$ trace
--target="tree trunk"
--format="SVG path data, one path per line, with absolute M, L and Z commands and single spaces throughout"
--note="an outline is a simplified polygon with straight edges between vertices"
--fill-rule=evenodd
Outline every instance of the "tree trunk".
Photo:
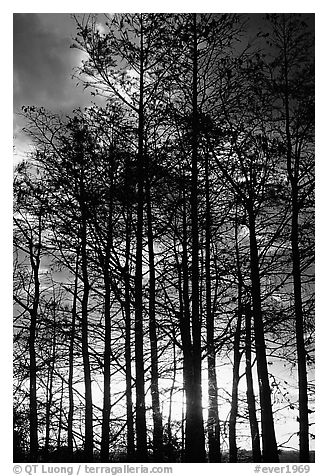
M 242 318 L 241 299 L 239 296 L 238 301 L 238 311 L 236 328 L 234 336 L 234 346 L 233 378 L 232 387 L 231 408 L 229 422 L 229 462 L 233 463 L 237 462 L 237 455 L 236 432 L 236 426 L 238 410 L 238 396 L 239 374 L 241 355 L 240 350 L 240 346 L 241 324 Z
M 142 14 L 140 14 L 140 27 L 141 31 L 140 40 L 140 82 L 139 97 L 138 150 L 138 162 L 137 169 L 138 191 L 137 220 L 136 253 L 135 292 L 135 350 L 136 372 L 136 437 L 137 441 L 136 450 L 136 458 L 137 462 L 147 462 L 148 458 L 147 447 L 147 434 L 146 421 L 145 398 L 144 367 L 143 334 L 143 300 L 142 296 L 143 290 L 142 282 L 143 278 L 142 262 L 143 248 L 143 217 L 144 195 L 144 153 L 143 149 L 144 145 L 144 105 L 143 101 L 144 87 L 144 38 Z
M 155 462 L 163 462 L 163 433 L 162 416 L 160 408 L 159 390 L 158 383 L 158 362 L 157 339 L 156 321 L 155 298 L 155 273 L 154 250 L 154 243 L 152 225 L 151 194 L 150 193 L 150 183 L 148 178 L 147 185 L 147 219 L 148 241 L 149 269 L 149 328 L 151 355 L 151 393 L 152 401 L 153 423 L 153 453 Z
M 237 277 L 238 281 L 237 316 L 236 330 L 234 335 L 233 354 L 233 376 L 232 387 L 231 408 L 229 422 L 229 461 L 235 463 L 238 455 L 236 439 L 236 426 L 238 410 L 238 395 L 239 375 L 241 356 L 240 347 L 242 318 L 243 310 L 243 279 L 241 270 L 238 240 L 238 227 L 237 214 L 238 210 L 236 206 L 235 223 L 235 241 L 236 261 Z
M 306 353 L 304 339 L 304 321 L 302 303 L 302 293 L 301 274 L 298 231 L 298 205 L 297 192 L 294 192 L 292 202 L 293 211 L 292 212 L 292 228 L 291 237 L 293 264 L 294 305 L 295 307 L 295 324 L 297 351 L 298 371 L 299 399 L 299 412 L 300 434 L 300 463 L 306 463 L 310 461 L 309 450 L 309 430 L 308 407 L 308 398 L 306 358 Z
M 53 307 L 53 331 L 51 351 L 50 356 L 50 360 L 48 369 L 47 386 L 46 410 L 45 423 L 45 460 L 48 461 L 49 459 L 50 432 L 51 420 L 51 413 L 53 398 L 53 378 L 55 361 L 56 339 L 56 317 L 55 298 L 54 296 Z
M 105 336 L 103 361 L 104 367 L 103 401 L 102 420 L 101 447 L 100 456 L 101 462 L 109 462 L 109 438 L 110 422 L 111 400 L 111 392 L 110 388 L 111 382 L 111 314 L 110 316 L 111 303 L 110 278 L 108 268 L 107 266 L 103 271 L 104 272 L 105 294 L 104 310 L 105 318 Z
M 33 275 L 34 287 L 34 293 L 32 309 L 30 311 L 29 345 L 29 352 L 30 362 L 29 366 L 30 378 L 30 407 L 29 412 L 30 426 L 29 430 L 30 442 L 30 447 L 29 458 L 30 462 L 36 462 L 38 457 L 38 427 L 37 404 L 37 399 L 36 378 L 37 374 L 36 357 L 35 344 L 37 320 L 40 296 L 39 268 L 40 266 L 41 238 L 41 216 L 40 214 L 38 225 L 38 239 L 36 257 L 33 253 L 33 244 L 31 240 L 30 245 L 30 261 Z
M 287 149 L 287 169 L 288 177 L 291 187 L 292 211 L 292 224 L 291 233 L 292 259 L 293 263 L 292 267 L 294 298 L 296 344 L 297 351 L 298 371 L 299 403 L 299 428 L 300 462 L 305 463 L 309 462 L 309 433 L 307 376 L 306 355 L 304 336 L 304 322 L 302 296 L 302 284 L 299 245 L 299 200 L 298 196 L 299 180 L 299 151 L 295 152 L 294 167 L 292 164 L 292 147 L 290 127 L 289 96 L 288 65 L 286 39 L 284 39 L 284 68 L 285 90 L 285 105 Z
M 252 370 L 252 358 L 251 341 L 252 343 L 251 334 L 251 310 L 250 305 L 246 304 L 245 307 L 245 347 L 246 369 L 247 394 L 247 398 L 248 410 L 251 434 L 252 444 L 252 448 L 253 462 L 261 462 L 261 453 L 259 431 L 258 423 L 256 413 L 256 408 L 254 392 Z
M 83 291 L 81 307 L 82 347 L 83 366 L 85 390 L 85 432 L 84 455 L 85 462 L 93 462 L 93 417 L 92 394 L 92 387 L 88 339 L 88 304 L 90 287 L 88 273 L 87 242 L 87 225 L 86 216 L 87 212 L 84 200 L 85 198 L 84 190 L 83 177 L 82 175 L 80 183 L 81 197 L 80 203 L 81 211 L 81 266 L 83 286 Z
M 38 455 L 38 431 L 37 408 L 36 376 L 36 361 L 35 342 L 36 330 L 37 314 L 33 311 L 30 313 L 31 317 L 30 326 L 29 343 L 30 365 L 29 364 L 30 378 L 30 410 L 29 414 L 30 418 L 30 429 L 29 433 L 30 437 L 30 454 L 29 456 L 30 462 L 36 462 Z
M 193 393 L 193 372 L 192 349 L 192 345 L 190 331 L 190 322 L 191 320 L 189 302 L 189 277 L 188 254 L 187 229 L 187 216 L 185 191 L 183 188 L 183 213 L 182 234 L 182 258 L 181 269 L 179 265 L 179 299 L 180 303 L 179 324 L 182 344 L 183 358 L 183 378 L 186 403 L 185 428 L 183 418 L 182 422 L 184 442 L 182 451 L 183 461 L 187 461 L 186 457 L 187 443 L 187 430 L 189 433 L 189 428 L 191 416 Z
M 250 198 L 247 208 L 249 223 L 250 256 L 251 276 L 251 289 L 253 308 L 256 353 L 257 361 L 257 367 L 260 397 L 263 458 L 263 462 L 279 462 L 272 409 L 271 398 L 271 393 L 269 381 L 267 364 L 263 322 L 262 315 L 261 292 L 257 243 L 254 211 L 252 202 Z
M 67 439 L 68 451 L 71 459 L 73 456 L 73 427 L 74 405 L 73 381 L 74 367 L 74 353 L 75 339 L 76 325 L 77 305 L 78 283 L 79 257 L 79 252 L 77 249 L 76 257 L 75 278 L 74 283 L 74 287 L 72 309 L 72 319 L 70 340 L 69 351 L 69 370 L 68 381 L 69 403 L 69 408 L 67 420 Z
M 126 405 L 127 409 L 126 413 L 127 419 L 127 461 L 130 462 L 134 461 L 135 454 L 134 431 L 133 413 L 132 392 L 132 363 L 131 340 L 131 309 L 130 286 L 130 256 L 131 234 L 132 216 L 130 204 L 127 202 L 127 207 L 126 228 L 125 233 L 126 237 L 125 246 L 124 286 L 125 297 L 124 301 L 125 319 L 125 354 L 126 376 Z M 129 193 L 129 168 L 127 165 L 126 174 L 126 189 L 128 195 Z
M 183 387 L 182 394 L 182 399 L 181 418 L 181 462 L 184 462 L 185 460 L 185 419 L 186 421 L 185 414 L 185 390 Z
M 110 423 L 111 401 L 111 287 L 110 264 L 110 259 L 113 242 L 112 232 L 113 200 L 113 188 L 114 180 L 112 168 L 110 164 L 110 177 L 109 192 L 110 196 L 109 201 L 109 209 L 107 221 L 106 246 L 105 255 L 103 265 L 103 278 L 105 290 L 104 306 L 105 324 L 104 353 L 103 359 L 104 369 L 103 400 L 102 423 L 101 445 L 100 456 L 102 462 L 109 462 L 109 441 Z
M 192 68 L 193 72 L 192 101 L 192 177 L 190 203 L 191 207 L 191 225 L 192 247 L 192 264 L 191 268 L 192 274 L 192 314 L 191 318 L 192 322 L 192 356 L 193 374 L 192 389 L 189 402 L 186 389 L 187 404 L 186 425 L 186 462 L 205 462 L 206 455 L 205 450 L 205 440 L 202 409 L 201 359 L 201 325 L 199 309 L 199 243 L 198 220 L 198 134 L 199 125 L 198 122 L 197 79 L 198 75 L 197 24 L 196 14 L 193 14 L 193 28 L 192 47 L 193 61 Z
M 169 462 L 174 462 L 174 457 L 172 439 L 172 427 L 171 429 L 172 412 L 173 396 L 175 388 L 176 382 L 177 365 L 176 358 L 176 352 L 175 337 L 172 341 L 173 351 L 173 373 L 172 382 L 169 395 L 169 406 L 167 426 L 167 446 L 166 455 Z M 183 426 L 183 419 L 182 424 Z
M 207 424 L 208 428 L 208 457 L 210 463 L 221 462 L 220 441 L 220 431 L 218 409 L 216 365 L 216 356 L 214 340 L 214 314 L 212 310 L 211 283 L 211 256 L 210 252 L 211 236 L 211 221 L 210 198 L 209 165 L 209 154 L 206 154 L 205 163 L 205 184 L 206 206 L 205 253 L 205 270 L 206 292 L 206 320 L 207 342 L 207 351 L 208 355 L 207 359 L 208 367 L 208 420 Z
M 59 410 L 59 421 L 58 426 L 57 445 L 57 452 L 59 452 L 61 447 L 61 440 L 62 424 L 63 412 L 63 408 L 64 388 L 64 380 L 62 380 L 61 389 L 60 403 Z

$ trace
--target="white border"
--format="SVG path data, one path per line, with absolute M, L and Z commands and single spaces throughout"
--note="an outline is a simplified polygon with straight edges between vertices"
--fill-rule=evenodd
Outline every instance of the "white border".
M 12 52 L 12 13 L 40 12 L 45 13 L 94 12 L 108 11 L 109 6 L 112 12 L 130 11 L 169 12 L 225 12 L 238 13 L 285 12 L 316 13 L 316 18 L 316 319 L 317 335 L 316 352 L 317 356 L 316 375 L 317 389 L 316 418 L 317 424 L 316 463 L 311 466 L 311 474 L 324 474 L 327 434 L 327 394 L 328 396 L 326 353 L 328 330 L 327 294 L 328 290 L 327 234 L 328 177 L 327 172 L 328 154 L 326 141 L 328 133 L 327 74 L 327 9 L 323 1 L 290 1 L 278 0 L 268 3 L 257 1 L 207 1 L 195 2 L 167 0 L 163 3 L 146 1 L 133 2 L 122 0 L 118 2 L 107 1 L 86 2 L 76 1 L 57 1 L 53 3 L 36 1 L 14 1 L 2 7 L 1 23 L 2 67 L 1 81 L 2 101 L 1 128 L 0 183 L 1 263 L 0 283 L 1 299 L 1 338 L 0 353 L 2 387 L 0 392 L 2 421 L 0 440 L 3 467 L 1 474 L 12 474 L 12 323 L 12 171 L 12 99 L 13 95 Z M 228 465 L 221 467 L 223 474 L 253 474 L 253 465 Z M 192 467 L 184 464 L 174 465 L 174 474 L 189 474 Z M 206 472 L 214 474 L 214 469 L 214 465 L 206 465 Z M 203 469 L 198 465 L 194 466 L 198 470 Z M 220 471 L 219 466 L 215 471 Z

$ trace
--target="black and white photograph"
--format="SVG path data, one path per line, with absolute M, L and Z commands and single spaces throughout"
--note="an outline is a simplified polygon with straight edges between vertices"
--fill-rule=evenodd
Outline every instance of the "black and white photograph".
M 251 472 L 284 467 L 284 472 L 309 472 L 315 460 L 315 74 L 315 13 L 288 13 L 265 13 L 266 3 L 258 13 L 194 13 L 192 3 L 189 12 L 142 13 L 13 13 L 13 337 L 13 436 L 13 463 L 24 472 L 33 462 L 55 473 L 71 464 L 83 468 L 127 467 L 156 468 L 162 473 L 177 473 L 184 463 L 252 463 Z M 129 11 L 139 11 L 137 3 Z

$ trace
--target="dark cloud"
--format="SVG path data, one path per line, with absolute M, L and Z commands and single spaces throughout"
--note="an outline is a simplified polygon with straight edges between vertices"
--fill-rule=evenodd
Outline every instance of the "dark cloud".
M 76 107 L 90 104 L 90 93 L 85 91 L 80 87 L 76 87 L 77 80 L 72 79 L 73 69 L 81 60 L 81 53 L 76 49 L 71 49 L 72 39 L 76 34 L 75 23 L 69 14 L 14 14 L 13 41 L 14 65 L 13 75 L 14 83 L 14 126 L 15 160 L 20 160 L 29 148 L 30 140 L 22 131 L 25 122 L 23 117 L 19 115 L 22 105 L 29 105 L 42 106 L 51 111 L 69 114 Z
M 75 31 L 74 22 L 68 14 L 14 14 L 14 105 L 15 109 L 19 108 L 24 104 L 43 106 L 53 110 L 62 110 L 66 113 L 68 108 L 74 107 L 87 100 L 81 89 L 75 87 L 76 81 L 72 80 L 72 70 L 77 64 L 79 56 L 77 51 L 70 48 Z

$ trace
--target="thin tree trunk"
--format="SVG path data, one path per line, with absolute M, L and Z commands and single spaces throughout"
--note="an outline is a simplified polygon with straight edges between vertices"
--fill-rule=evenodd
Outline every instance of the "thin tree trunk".
M 63 408 L 64 388 L 64 380 L 62 380 L 61 387 L 61 392 L 59 410 L 59 421 L 58 426 L 57 445 L 57 452 L 60 451 L 61 445 L 61 436 L 62 428 Z
M 184 462 L 185 460 L 185 397 L 185 391 L 183 388 L 182 393 L 182 401 L 181 420 L 181 462 Z
M 105 321 L 104 353 L 103 355 L 104 373 L 103 396 L 102 425 L 101 440 L 101 447 L 100 456 L 101 462 L 109 462 L 109 438 L 110 422 L 111 400 L 111 392 L 110 388 L 111 382 L 111 317 L 110 313 L 111 307 L 111 302 L 110 279 L 108 268 L 104 269 L 105 297 L 104 307 Z
M 131 236 L 131 232 L 132 216 L 130 204 L 128 202 L 127 207 L 126 227 L 125 234 L 126 238 L 125 243 L 125 255 L 124 278 L 125 302 L 124 300 L 125 320 L 125 354 L 126 376 L 126 404 L 127 408 L 126 412 L 127 418 L 127 458 L 128 462 L 134 461 L 135 454 L 134 431 L 133 411 L 132 392 L 132 363 L 131 340 L 131 309 L 130 286 L 130 258 Z M 128 195 L 129 187 L 129 169 L 127 166 L 126 175 L 126 190 Z
M 143 244 L 143 219 L 144 197 L 144 153 L 143 149 L 144 145 L 144 105 L 143 101 L 144 89 L 144 35 L 142 14 L 140 14 L 140 75 L 138 131 L 138 163 L 137 167 L 138 189 L 137 222 L 136 251 L 135 290 L 135 350 L 136 372 L 136 437 L 137 441 L 136 450 L 136 458 L 137 462 L 147 462 L 148 458 L 147 447 L 147 433 L 146 420 L 145 397 L 144 366 L 143 333 L 143 308 L 142 287 L 143 273 L 142 266 Z
M 240 345 L 242 314 L 241 287 L 239 284 L 238 289 L 238 300 L 237 321 L 236 328 L 234 336 L 233 355 L 234 355 L 233 368 L 232 394 L 231 401 L 231 408 L 229 422 L 229 463 L 236 463 L 237 461 L 236 425 L 238 410 L 238 397 L 239 373 L 241 357 Z
M 63 413 L 63 409 L 64 389 L 64 380 L 62 380 L 61 387 L 61 392 L 59 410 L 59 420 L 58 425 L 57 444 L 57 453 L 60 451 L 61 447 L 61 439 L 62 429 L 63 423 L 62 425 Z
M 197 99 L 198 93 L 197 86 L 198 70 L 197 29 L 197 21 L 196 14 L 193 14 L 192 21 L 193 34 L 192 41 L 193 63 L 192 67 L 193 71 L 192 96 L 192 177 L 190 202 L 191 206 L 191 225 L 192 247 L 192 284 L 192 346 L 193 372 L 192 393 L 191 398 L 187 404 L 186 437 L 186 462 L 205 462 L 206 457 L 205 448 L 205 440 L 202 409 L 201 361 L 201 325 L 199 309 L 199 248 L 198 215 L 198 131 L 199 127 L 198 120 L 198 103 Z
M 293 197 L 292 227 L 291 240 L 292 245 L 293 267 L 294 301 L 295 311 L 295 325 L 297 350 L 298 372 L 299 396 L 299 412 L 300 434 L 300 462 L 305 463 L 310 461 L 309 448 L 309 430 L 308 407 L 306 353 L 304 339 L 304 322 L 302 300 L 301 270 L 300 261 L 298 230 L 298 201 L 296 193 Z
M 184 433 L 183 457 L 183 461 L 186 461 L 187 426 L 189 431 L 189 427 L 191 418 L 193 394 L 193 372 L 192 349 L 192 345 L 190 331 L 190 322 L 191 320 L 189 302 L 189 277 L 188 254 L 187 229 L 187 223 L 186 214 L 187 216 L 185 191 L 183 188 L 183 199 L 182 254 L 182 258 L 181 269 L 179 266 L 179 290 L 180 312 L 180 318 L 179 323 L 181 336 L 183 355 L 183 377 L 186 403 L 185 426 L 183 422 L 182 422 Z
M 114 180 L 112 167 L 110 165 L 110 183 L 109 187 L 110 191 L 109 206 L 109 212 L 107 220 L 106 247 L 103 268 L 103 276 L 105 291 L 104 305 L 105 325 L 104 350 L 103 360 L 104 368 L 103 400 L 102 423 L 101 444 L 100 457 L 102 462 L 109 462 L 109 441 L 110 423 L 111 401 L 111 279 L 109 267 L 110 267 L 110 257 L 113 243 L 112 230 L 113 202 L 113 188 Z
M 167 453 L 168 461 L 173 462 L 174 460 L 173 448 L 172 439 L 172 430 L 171 425 L 172 415 L 173 395 L 176 383 L 177 364 L 176 361 L 176 349 L 175 340 L 174 337 L 172 341 L 173 351 L 173 373 L 172 382 L 169 395 L 169 406 L 167 426 Z
M 32 309 L 30 311 L 29 345 L 29 352 L 30 362 L 29 366 L 30 378 L 30 403 L 29 420 L 30 426 L 29 430 L 30 442 L 30 449 L 29 456 L 30 462 L 36 462 L 38 457 L 38 427 L 37 404 L 37 398 L 36 379 L 37 375 L 36 356 L 35 345 L 37 320 L 40 296 L 39 268 L 40 266 L 41 238 L 41 216 L 40 214 L 38 225 L 38 239 L 36 257 L 33 253 L 33 245 L 31 240 L 30 245 L 30 261 L 33 275 L 34 289 L 34 293 Z
M 55 360 L 56 340 L 56 317 L 55 300 L 55 296 L 54 298 L 53 305 L 54 309 L 53 318 L 53 327 L 52 346 L 50 356 L 50 360 L 48 369 L 47 390 L 46 410 L 45 427 L 46 432 L 45 433 L 45 460 L 48 461 L 49 459 L 50 432 L 51 418 L 51 413 L 53 398 L 53 380 Z
M 50 429 L 50 418 L 52 399 L 53 397 L 52 392 L 51 371 L 48 367 L 47 377 L 46 390 L 46 397 L 45 428 L 45 432 L 44 455 L 44 461 L 48 462 L 49 460 L 49 451 Z
M 71 458 L 73 457 L 73 428 L 74 406 L 73 380 L 74 368 L 74 356 L 75 336 L 77 308 L 78 281 L 79 256 L 79 252 L 77 249 L 76 260 L 75 275 L 73 296 L 72 311 L 72 319 L 70 340 L 69 351 L 69 370 L 68 381 L 69 403 L 69 408 L 67 420 L 67 436 L 68 452 Z
M 83 176 L 81 176 L 80 184 L 81 186 L 81 199 L 80 203 L 81 209 L 81 266 L 83 286 L 83 291 L 81 307 L 82 341 L 82 351 L 85 389 L 85 435 L 84 454 L 85 462 L 93 462 L 93 418 L 92 395 L 92 390 L 91 373 L 89 353 L 88 336 L 88 304 L 90 287 L 88 273 L 87 242 L 86 206 L 84 200 L 84 191 Z
M 233 355 L 234 359 L 233 368 L 232 396 L 231 403 L 231 409 L 229 421 L 229 462 L 237 462 L 236 426 L 238 410 L 238 396 L 239 374 L 241 355 L 240 349 L 241 331 L 243 308 L 243 279 L 241 270 L 239 250 L 238 239 L 238 207 L 236 207 L 235 220 L 235 243 L 236 261 L 237 277 L 238 281 L 237 318 L 233 349 L 234 351 Z
M 245 346 L 246 372 L 247 392 L 246 391 L 247 398 L 248 410 L 251 434 L 252 444 L 252 448 L 253 462 L 261 462 L 261 454 L 259 430 L 257 418 L 256 413 L 256 407 L 253 383 L 252 369 L 251 330 L 251 310 L 250 305 L 246 304 L 245 307 Z
M 148 178 L 147 185 L 147 219 L 148 241 L 149 269 L 149 328 L 151 355 L 151 393 L 152 401 L 153 423 L 153 447 L 154 461 L 159 462 L 163 461 L 163 433 L 162 416 L 160 406 L 158 379 L 158 362 L 157 339 L 156 321 L 155 298 L 155 273 L 154 250 L 154 242 L 152 226 L 152 214 L 151 205 L 150 184 Z
M 206 320 L 207 342 L 207 351 L 208 355 L 207 359 L 208 367 L 208 420 L 207 424 L 208 428 L 208 457 L 210 463 L 221 462 L 220 441 L 220 431 L 218 409 L 216 365 L 216 356 L 214 340 L 214 314 L 212 310 L 211 281 L 211 255 L 210 251 L 211 237 L 211 220 L 210 197 L 209 164 L 209 154 L 207 154 L 205 160 L 205 183 L 206 207 L 205 252 L 205 270 L 206 292 Z
M 306 359 L 306 354 L 304 338 L 304 322 L 302 296 L 302 284 L 299 245 L 299 200 L 298 196 L 299 180 L 299 157 L 298 152 L 295 153 L 294 166 L 292 164 L 292 147 L 290 127 L 289 96 L 288 63 L 286 38 L 284 38 L 284 68 L 285 90 L 285 113 L 286 121 L 285 125 L 287 142 L 287 167 L 288 177 L 291 187 L 292 211 L 292 224 L 291 233 L 292 259 L 293 263 L 292 267 L 294 298 L 296 346 L 297 350 L 299 399 L 299 434 L 300 462 L 305 463 L 310 461 L 309 450 L 309 429 L 308 406 L 307 372 Z
M 252 201 L 250 199 L 247 207 L 249 222 L 250 256 L 251 278 L 251 288 L 253 308 L 256 353 L 257 361 L 257 367 L 260 397 L 263 458 L 263 462 L 279 462 L 272 409 L 271 398 L 271 393 L 269 381 L 266 354 L 266 347 L 265 343 L 263 321 L 262 317 L 261 290 L 259 270 L 259 264 L 255 222 L 255 218 Z
M 30 363 L 29 367 L 30 375 L 30 410 L 29 414 L 30 418 L 30 429 L 29 433 L 30 437 L 30 454 L 29 456 L 30 462 L 36 462 L 38 454 L 38 432 L 37 409 L 37 403 L 36 380 L 36 360 L 35 345 L 36 327 L 37 317 L 33 310 L 30 314 L 31 316 L 30 328 L 29 337 L 29 345 Z

